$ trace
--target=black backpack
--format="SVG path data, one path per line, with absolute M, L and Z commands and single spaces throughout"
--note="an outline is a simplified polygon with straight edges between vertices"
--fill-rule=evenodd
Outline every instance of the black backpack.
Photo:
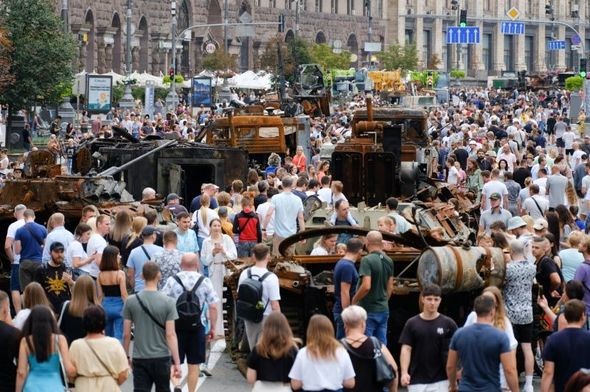
M 263 286 L 262 282 L 270 275 L 273 273 L 267 272 L 261 277 L 252 274 L 251 268 L 248 268 L 247 273 L 247 278 L 239 285 L 238 290 L 236 308 L 237 316 L 242 319 L 257 323 L 262 321 L 265 309 L 268 305 L 268 300 L 265 305 L 262 300 L 263 292 Z M 253 276 L 259 278 L 254 280 Z
M 185 331 L 197 331 L 204 327 L 201 322 L 201 315 L 202 311 L 200 302 L 196 292 L 201 283 L 204 281 L 205 277 L 201 276 L 190 291 L 186 289 L 181 280 L 177 275 L 173 276 L 173 277 L 183 289 L 183 293 L 178 298 L 176 302 L 176 307 L 179 318 L 176 320 L 175 324 L 177 329 Z

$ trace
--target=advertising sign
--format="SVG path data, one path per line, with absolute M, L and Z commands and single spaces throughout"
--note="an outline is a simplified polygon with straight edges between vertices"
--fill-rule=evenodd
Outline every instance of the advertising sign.
M 208 77 L 193 77 L 192 90 L 192 107 L 198 107 L 202 105 L 206 107 L 211 107 L 213 102 L 212 95 L 212 78 Z
M 111 110 L 112 104 L 112 76 L 96 75 L 87 75 L 86 97 L 87 101 L 87 108 L 90 113 L 107 113 Z

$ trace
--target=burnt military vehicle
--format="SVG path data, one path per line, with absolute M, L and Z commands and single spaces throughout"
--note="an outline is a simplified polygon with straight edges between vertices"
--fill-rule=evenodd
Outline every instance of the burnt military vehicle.
M 373 107 L 372 99 L 368 96 L 366 109 L 359 109 L 354 112 L 352 124 L 352 136 L 350 142 L 337 145 L 331 157 L 331 168 L 334 180 L 342 180 L 346 187 L 346 195 L 351 204 L 355 205 L 362 201 L 371 207 L 383 202 L 390 196 L 411 198 L 416 193 L 420 177 L 426 177 L 428 170 L 429 142 L 427 132 L 427 116 L 423 110 L 392 107 Z

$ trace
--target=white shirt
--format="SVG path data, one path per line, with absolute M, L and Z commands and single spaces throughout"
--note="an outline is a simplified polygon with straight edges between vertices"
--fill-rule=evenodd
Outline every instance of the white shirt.
M 270 301 L 278 301 L 281 299 L 280 294 L 280 289 L 278 277 L 272 272 L 271 275 L 267 276 L 262 283 L 263 288 L 262 301 L 265 305 L 264 315 L 269 315 L 272 311 Z M 238 286 L 238 290 L 241 283 L 243 283 L 248 277 L 248 271 L 251 270 L 252 276 L 255 279 L 261 278 L 265 273 L 270 271 L 265 268 L 257 267 L 255 265 L 242 271 L 239 278 Z
M 73 267 L 73 258 L 76 257 L 84 260 L 88 258 L 87 254 L 84 250 L 83 246 L 78 240 L 73 240 L 66 249 L 65 256 L 65 261 L 66 265 Z M 89 265 L 85 265 L 79 268 L 80 269 L 89 273 L 91 272 Z
M 223 240 L 219 241 L 222 245 L 225 251 L 225 255 L 218 253 L 214 256 L 213 255 L 214 243 L 210 236 L 203 241 L 203 245 L 201 251 L 201 261 L 203 265 L 208 266 L 213 262 L 217 263 L 226 260 L 233 260 L 237 258 L 237 250 L 232 238 L 226 234 L 222 234 L 222 239 Z
M 563 140 L 565 145 L 565 149 L 571 149 L 573 148 L 573 144 L 575 140 L 575 133 L 570 130 L 569 130 L 565 132 L 562 137 Z
M 335 360 L 316 359 L 307 353 L 307 348 L 305 347 L 299 350 L 299 351 L 289 374 L 289 378 L 301 381 L 305 390 L 339 390 L 343 388 L 342 381 L 355 377 L 355 374 L 350 357 L 343 346 L 336 349 Z
M 317 193 L 317 195 L 322 202 L 330 203 L 332 198 L 332 192 L 330 188 L 329 187 L 327 188 L 320 188 Z
M 503 197 L 507 197 L 508 193 L 507 189 L 504 183 L 497 180 L 492 180 L 486 183 L 485 183 L 482 189 L 482 198 L 484 203 L 484 207 L 480 210 L 484 211 L 490 208 L 491 206 L 489 203 L 489 197 L 494 193 L 499 193 L 502 197 L 500 205 L 503 205 Z
M 536 195 L 527 198 L 523 204 L 523 208 L 527 213 L 531 217 L 536 220 L 537 219 L 544 218 L 544 214 L 547 210 L 549 206 L 547 199 Z
M 16 221 L 10 224 L 7 230 L 6 238 L 11 238 L 13 241 L 12 250 L 14 257 L 13 265 L 14 264 L 19 264 L 20 258 L 20 254 L 16 254 L 14 251 L 14 241 L 16 233 L 16 231 L 20 228 L 24 226 L 25 222 L 24 218 Z
M 298 214 L 303 212 L 303 206 L 301 198 L 289 192 L 285 192 L 285 191 L 273 197 L 270 202 L 274 208 L 275 216 L 275 234 L 281 237 L 286 238 L 297 233 L 297 220 Z
M 449 168 L 448 173 L 447 182 L 452 185 L 457 185 L 459 181 L 459 173 L 456 167 L 452 166 L 453 167 Z
M 200 209 L 194 212 L 192 218 L 193 225 L 197 225 L 198 229 L 198 237 L 205 238 L 209 237 L 210 230 L 209 223 L 214 219 L 219 219 L 218 215 L 213 209 L 207 208 L 206 212 L 207 220 L 207 224 L 204 224 L 201 213 L 202 213 Z
M 93 233 L 90 238 L 87 244 L 87 255 L 91 256 L 95 254 L 102 254 L 105 247 L 108 245 L 105 239 L 101 235 L 97 233 Z M 81 268 L 92 276 L 97 278 L 100 271 L 98 265 L 95 261 Z
M 319 245 L 313 249 L 310 255 L 313 256 L 325 256 L 329 255 L 329 253 L 323 246 Z
M 62 226 L 56 227 L 46 236 L 45 243 L 43 250 L 42 261 L 45 265 L 51 259 L 50 250 L 50 246 L 55 242 L 60 242 L 64 245 L 64 249 L 67 249 L 69 245 L 74 239 L 74 235 Z M 67 264 L 65 265 L 71 266 L 71 264 Z
M 259 204 L 256 210 L 256 212 L 260 218 L 260 222 L 263 222 L 270 207 L 270 203 L 271 202 L 267 201 L 266 202 Z M 266 227 L 266 235 L 271 237 L 274 233 L 274 223 L 275 213 L 274 210 L 269 221 Z

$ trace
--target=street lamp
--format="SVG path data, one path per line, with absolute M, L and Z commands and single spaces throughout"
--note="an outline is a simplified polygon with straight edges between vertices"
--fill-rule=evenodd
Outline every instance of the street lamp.
M 76 113 L 73 107 L 70 102 L 70 96 L 64 96 L 61 104 L 58 109 L 59 114 L 62 118 L 62 121 L 68 123 L 73 124 L 76 117 Z M 68 0 L 62 0 L 62 14 L 64 25 L 64 34 L 67 35 L 69 31 L 68 10 Z
M 126 54 L 125 58 L 126 62 L 125 69 L 126 67 L 126 74 L 125 89 L 124 94 L 119 104 L 120 108 L 126 110 L 132 110 L 134 107 L 134 99 L 133 99 L 130 81 L 131 70 L 132 66 L 131 61 L 132 32 L 132 0 L 127 0 L 126 21 Z
M 172 67 L 170 89 L 167 96 L 165 100 L 166 104 L 168 110 L 174 110 L 178 104 L 179 100 L 176 90 L 175 75 L 176 77 L 176 34 L 177 26 L 176 5 L 176 1 L 174 0 L 171 3 L 172 29 L 171 32 L 172 40 Z

